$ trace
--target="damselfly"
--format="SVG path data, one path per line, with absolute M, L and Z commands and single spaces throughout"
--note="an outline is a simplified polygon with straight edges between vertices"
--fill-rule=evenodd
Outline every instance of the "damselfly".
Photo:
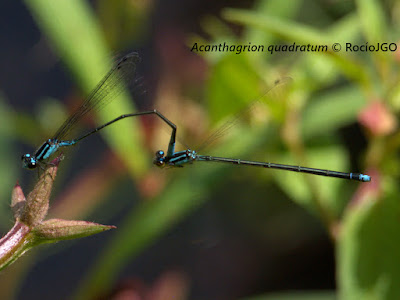
M 68 140 L 65 139 L 75 125 L 86 115 L 90 112 L 102 108 L 118 95 L 128 84 L 134 80 L 137 64 L 140 60 L 137 53 L 130 53 L 119 60 L 116 64 L 105 76 L 98 84 L 81 105 L 61 126 L 53 137 L 47 140 L 36 150 L 34 154 L 26 154 L 22 155 L 22 164 L 24 168 L 30 169 L 34 169 L 40 164 L 56 152 L 59 148 L 73 145 L 113 123 L 127 117 L 136 116 L 136 114 L 130 114 L 122 115 L 94 129 L 80 137 Z
M 371 176 L 358 173 L 347 173 L 328 170 L 311 168 L 291 165 L 279 164 L 267 162 L 262 162 L 245 160 L 233 158 L 218 157 L 198 154 L 195 150 L 188 149 L 181 151 L 175 151 L 176 136 L 177 126 L 163 115 L 156 110 L 151 111 L 147 111 L 134 114 L 137 116 L 144 115 L 155 114 L 171 127 L 172 131 L 166 154 L 163 150 L 157 150 L 153 163 L 160 167 L 168 166 L 173 167 L 182 167 L 187 164 L 190 164 L 196 161 L 229 163 L 237 165 L 244 165 L 292 171 L 317 175 L 323 176 L 340 178 L 365 182 L 371 181 Z

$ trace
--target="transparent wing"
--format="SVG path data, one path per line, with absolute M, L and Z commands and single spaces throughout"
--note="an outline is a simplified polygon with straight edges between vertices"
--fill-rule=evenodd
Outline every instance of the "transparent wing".
M 243 110 L 239 113 L 234 116 L 230 120 L 226 122 L 221 126 L 214 130 L 208 138 L 197 148 L 197 152 L 203 150 L 215 141 L 223 136 L 234 126 L 247 115 L 256 107 L 258 103 L 263 102 L 269 96 L 270 92 L 274 90 L 279 86 L 284 86 L 292 82 L 292 77 L 283 77 L 282 79 L 276 80 L 272 87 L 271 87 L 265 92 L 263 96 L 252 102 Z
M 124 88 L 130 85 L 130 83 L 134 82 L 137 64 L 140 60 L 140 59 L 137 53 L 131 53 L 122 58 L 117 63 L 105 76 L 98 84 L 78 109 L 66 120 L 53 137 L 53 139 L 61 140 L 65 138 L 68 133 L 76 124 L 82 118 L 91 111 L 98 110 L 106 105 L 125 89 Z

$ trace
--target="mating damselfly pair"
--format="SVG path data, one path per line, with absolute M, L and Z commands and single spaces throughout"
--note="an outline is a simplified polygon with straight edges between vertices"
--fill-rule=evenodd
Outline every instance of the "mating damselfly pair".
M 330 177 L 334 177 L 365 182 L 371 181 L 371 177 L 360 173 L 348 173 L 290 165 L 244 160 L 232 158 L 218 157 L 198 154 L 196 151 L 189 149 L 182 151 L 175 151 L 176 136 L 177 126 L 157 110 L 146 111 L 122 115 L 102 125 L 75 139 L 66 139 L 72 128 L 86 115 L 90 112 L 99 109 L 103 107 L 119 94 L 134 78 L 139 57 L 136 53 L 132 53 L 125 56 L 120 60 L 116 64 L 97 85 L 78 109 L 63 123 L 54 136 L 43 143 L 34 154 L 23 154 L 22 159 L 23 167 L 29 169 L 35 169 L 38 165 L 45 164 L 47 159 L 56 152 L 60 148 L 74 145 L 91 135 L 120 120 L 129 117 L 133 117 L 147 115 L 155 115 L 171 127 L 172 131 L 170 139 L 166 153 L 161 150 L 157 151 L 154 160 L 154 164 L 160 167 L 166 166 L 177 167 L 182 167 L 186 164 L 197 161 L 229 163 L 239 165 L 245 165 L 276 169 L 306 173 Z

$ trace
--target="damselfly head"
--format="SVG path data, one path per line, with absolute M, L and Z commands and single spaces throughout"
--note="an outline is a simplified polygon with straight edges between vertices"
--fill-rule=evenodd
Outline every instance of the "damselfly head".
M 156 166 L 161 167 L 165 166 L 165 155 L 164 151 L 160 150 L 158 150 L 155 155 L 155 160 L 154 158 L 153 162 Z
M 21 158 L 23 167 L 31 170 L 36 168 L 37 166 L 37 164 L 36 159 L 29 154 L 23 154 Z

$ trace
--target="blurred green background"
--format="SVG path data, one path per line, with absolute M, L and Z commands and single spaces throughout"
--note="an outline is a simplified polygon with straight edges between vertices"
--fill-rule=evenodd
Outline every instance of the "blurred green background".
M 0 167 L 1 230 L 5 234 L 13 224 L 9 203 L 13 185 L 18 179 L 26 194 L 38 176 L 21 168 L 20 155 L 33 150 L 53 134 L 64 119 L 109 69 L 114 57 L 133 51 L 138 51 L 143 60 L 138 69 L 138 84 L 129 97 L 123 97 L 81 124 L 82 132 L 124 113 L 156 108 L 178 125 L 178 150 L 201 145 L 215 130 L 228 121 L 224 135 L 203 149 L 200 153 L 369 174 L 373 182 L 361 183 L 289 172 L 199 162 L 181 169 L 159 169 L 151 164 L 155 150 L 166 149 L 170 131 L 166 125 L 151 117 L 119 122 L 66 153 L 57 178 L 51 205 L 51 217 L 86 220 L 115 225 L 119 228 L 92 237 L 36 248 L 4 271 L 0 285 L 0 299 L 111 299 L 124 296 L 139 299 L 400 299 L 400 258 L 398 184 L 400 135 L 398 131 L 399 89 L 399 51 L 345 52 L 345 43 L 361 45 L 398 42 L 400 6 L 397 1 L 217 1 L 82 1 L 26 0 L 20 3 L 5 0 L 1 6 L 0 139 Z M 239 54 L 226 52 L 190 52 L 193 44 L 224 44 L 261 45 L 297 44 L 328 45 L 329 52 L 243 52 Z M 263 95 L 278 79 L 291 78 L 273 89 L 249 110 L 244 108 Z M 339 53 L 331 50 L 333 42 L 343 45 Z M 235 116 L 243 111 L 247 112 L 238 121 Z

